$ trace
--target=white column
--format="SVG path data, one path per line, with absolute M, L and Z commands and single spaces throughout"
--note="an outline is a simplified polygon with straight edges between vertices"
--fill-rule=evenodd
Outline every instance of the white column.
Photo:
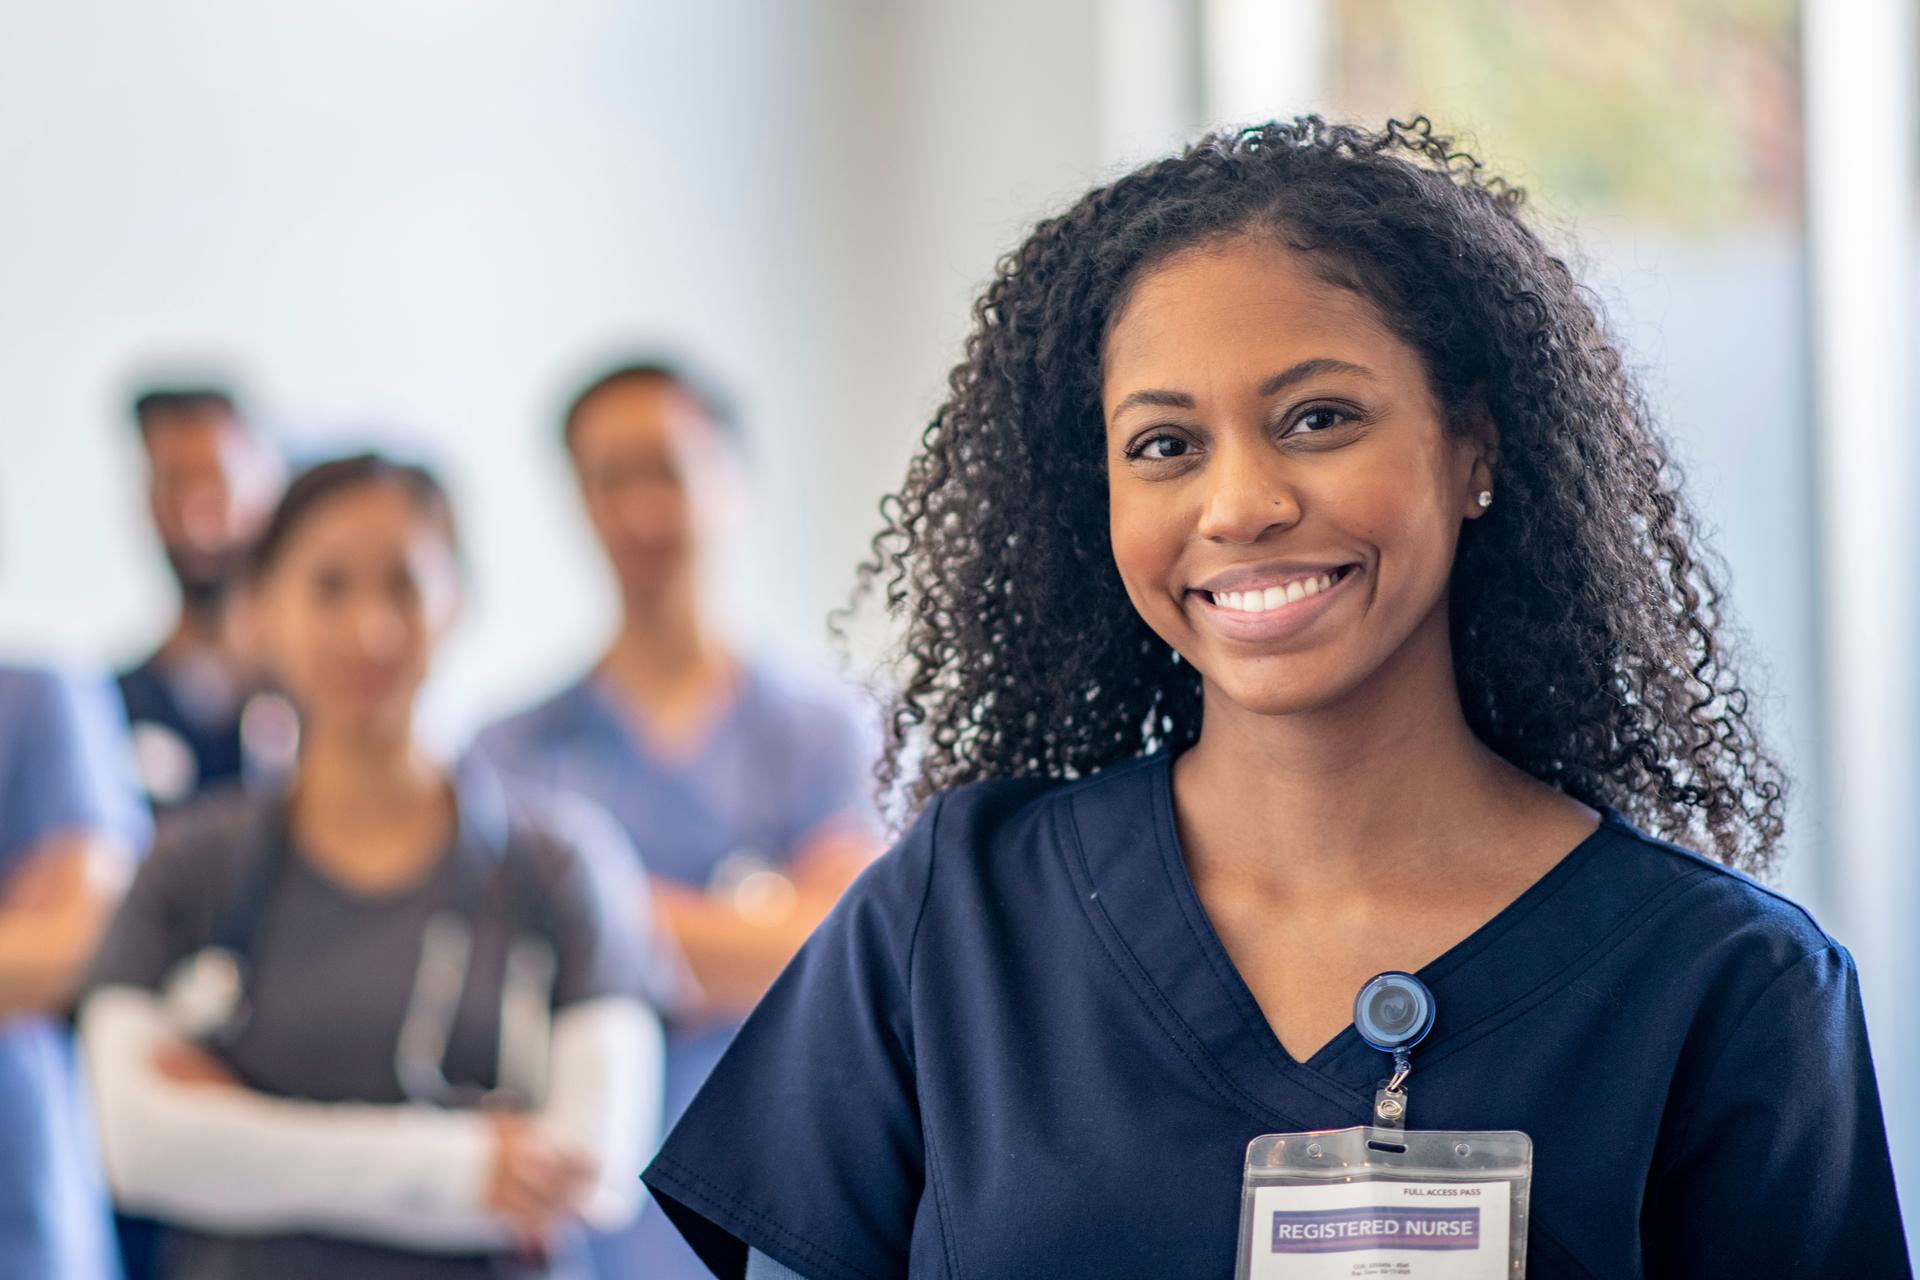
M 1198 132 L 1201 121 L 1202 71 L 1200 41 L 1201 21 L 1195 0 L 1104 0 L 1100 14 L 1100 91 L 1098 109 L 1103 161 L 1110 166 L 1129 167 L 1157 155 L 1177 150 Z
M 1331 53 L 1330 42 L 1329 0 L 1201 0 L 1205 117 L 1209 125 L 1254 123 L 1324 109 L 1326 70 Z
M 1920 579 L 1912 496 L 1920 474 L 1920 453 L 1912 443 L 1920 415 L 1909 394 L 1916 355 L 1912 253 L 1915 202 L 1916 41 L 1913 0 L 1806 0 L 1804 15 L 1806 138 L 1820 572 L 1807 603 L 1821 610 L 1825 703 L 1824 761 L 1830 919 L 1825 922 L 1858 960 L 1898 1171 L 1909 1206 L 1920 1196 L 1920 1115 L 1904 1079 L 1920 1043 L 1920 1008 L 1913 999 L 1920 967 L 1914 916 L 1920 905 L 1920 843 L 1912 806 L 1920 787 L 1920 693 Z

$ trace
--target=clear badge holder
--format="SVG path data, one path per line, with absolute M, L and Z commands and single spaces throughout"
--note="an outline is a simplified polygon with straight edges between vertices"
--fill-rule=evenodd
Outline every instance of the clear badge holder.
M 1526 1227 L 1531 1171 L 1531 1139 L 1514 1131 L 1409 1131 L 1372 1125 L 1323 1132 L 1262 1135 L 1249 1144 L 1245 1164 L 1237 1280 L 1344 1280 L 1355 1277 L 1393 1277 L 1408 1280 L 1514 1280 L 1525 1275 Z
M 1432 1024 L 1432 995 L 1414 976 L 1395 972 L 1372 979 L 1356 1001 L 1356 1026 L 1365 1040 L 1394 1056 L 1394 1072 L 1376 1091 L 1373 1124 L 1334 1130 L 1263 1135 L 1250 1142 L 1245 1157 L 1236 1280 L 1517 1280 L 1524 1276 L 1532 1160 L 1532 1139 L 1518 1131 L 1427 1131 L 1406 1129 L 1411 1049 Z

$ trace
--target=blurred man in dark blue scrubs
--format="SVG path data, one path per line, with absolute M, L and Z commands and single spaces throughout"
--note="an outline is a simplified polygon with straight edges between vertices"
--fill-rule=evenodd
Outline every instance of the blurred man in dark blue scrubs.
M 291 749 L 290 715 L 278 700 L 252 704 L 256 675 L 236 647 L 228 626 L 227 598 L 242 558 L 278 491 L 278 462 L 243 419 L 230 392 L 216 386 L 177 386 L 143 391 L 132 405 L 149 466 L 149 495 L 152 518 L 180 594 L 180 613 L 156 653 L 120 677 L 142 783 L 157 810 L 178 807 L 204 788 L 241 775 L 249 752 L 276 759 Z
M 291 765 L 297 738 L 292 709 L 276 695 L 260 692 L 254 666 L 240 651 L 229 623 L 228 599 L 247 552 L 279 493 L 279 460 L 246 422 L 231 391 L 217 385 L 178 383 L 144 389 L 133 399 L 132 412 L 147 457 L 149 511 L 180 596 L 180 610 L 158 650 L 119 678 L 140 786 L 161 822 L 206 789 L 239 782 L 249 772 L 276 774 Z M 121 1217 L 118 1229 L 128 1280 L 146 1280 L 157 1273 L 158 1226 L 144 1219 Z

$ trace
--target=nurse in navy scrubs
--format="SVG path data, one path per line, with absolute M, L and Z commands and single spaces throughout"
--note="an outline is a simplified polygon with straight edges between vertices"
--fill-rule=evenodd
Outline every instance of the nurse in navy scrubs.
M 1527 1274 L 1537 1277 L 1909 1275 L 1854 963 L 1804 910 L 1762 884 L 1782 834 L 1782 774 L 1762 744 L 1720 623 L 1725 609 L 1662 437 L 1578 284 L 1520 218 L 1520 198 L 1420 121 L 1376 133 L 1305 119 L 1212 137 L 1093 192 L 1005 258 L 868 569 L 906 620 L 906 671 L 883 780 L 912 758 L 916 822 L 827 919 L 753 1016 L 645 1176 L 678 1226 L 719 1275 L 1223 1277 L 1233 1274 L 1244 1149 L 1255 1135 L 1365 1124 L 1388 1063 L 1349 1024 L 1356 989 L 1384 969 L 1417 973 L 1438 1007 L 1408 1084 L 1413 1128 L 1524 1130 L 1534 1145 Z

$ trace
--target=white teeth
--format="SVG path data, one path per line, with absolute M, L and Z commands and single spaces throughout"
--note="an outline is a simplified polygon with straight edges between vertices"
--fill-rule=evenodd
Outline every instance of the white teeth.
M 1213 601 L 1221 607 L 1242 613 L 1261 613 L 1277 609 L 1306 597 L 1331 589 L 1337 578 L 1337 571 L 1302 579 L 1297 579 L 1285 585 L 1256 590 L 1217 592 L 1212 593 Z

